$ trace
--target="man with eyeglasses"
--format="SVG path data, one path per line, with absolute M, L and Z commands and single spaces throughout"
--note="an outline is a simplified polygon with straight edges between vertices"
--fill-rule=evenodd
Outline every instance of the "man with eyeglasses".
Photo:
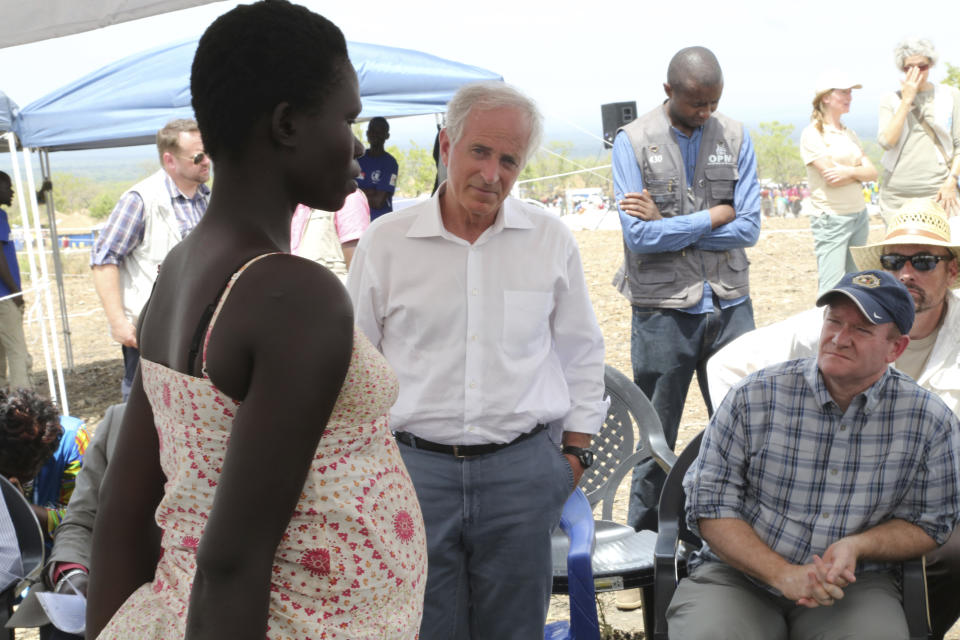
M 106 313 L 112 338 L 121 344 L 125 370 L 121 388 L 123 400 L 126 401 L 139 360 L 136 331 L 138 317 L 152 290 L 159 266 L 169 251 L 195 227 L 206 210 L 210 191 L 205 184 L 209 179 L 211 163 L 205 151 L 197 123 L 191 119 L 176 119 L 166 124 L 156 135 L 161 169 L 133 186 L 122 195 L 92 248 L 91 263 L 94 285 Z
M 954 413 L 960 415 L 960 297 L 954 289 L 960 285 L 959 272 L 960 245 L 951 239 L 951 227 L 942 208 L 931 199 L 912 199 L 891 218 L 885 239 L 877 244 L 850 248 L 858 269 L 881 269 L 897 277 L 912 295 L 917 311 L 909 334 L 911 342 L 892 366 L 914 378 L 919 385 L 940 397 Z M 733 385 L 750 373 L 779 362 L 816 354 L 822 310 L 813 308 L 771 325 L 745 334 L 715 354 L 707 364 L 711 400 L 718 404 Z M 942 638 L 960 615 L 960 599 L 955 598 L 960 589 L 960 535 L 955 531 L 946 544 L 926 556 L 933 638 Z

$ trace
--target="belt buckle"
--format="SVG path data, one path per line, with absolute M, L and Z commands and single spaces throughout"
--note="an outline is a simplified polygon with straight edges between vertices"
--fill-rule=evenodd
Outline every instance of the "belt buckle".
M 460 450 L 462 445 L 451 445 L 454 457 L 462 459 L 468 458 L 469 456 L 461 453 Z

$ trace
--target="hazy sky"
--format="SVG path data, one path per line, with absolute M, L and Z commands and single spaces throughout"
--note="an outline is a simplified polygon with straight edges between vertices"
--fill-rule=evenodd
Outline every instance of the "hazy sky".
M 891 48 L 905 34 L 931 37 L 941 53 L 941 63 L 934 68 L 932 79 L 943 78 L 946 60 L 960 66 L 960 38 L 956 37 L 960 8 L 956 2 L 793 2 L 666 2 L 503 0 L 467 3 L 408 0 L 356 2 L 308 0 L 302 3 L 335 21 L 350 40 L 415 49 L 498 72 L 537 100 L 546 116 L 549 138 L 570 138 L 577 127 L 600 136 L 600 104 L 636 99 L 640 114 L 660 103 L 667 62 L 678 49 L 698 43 L 716 52 L 725 73 L 725 88 L 720 110 L 749 124 L 775 119 L 801 124 L 808 118 L 814 82 L 821 71 L 831 66 L 845 69 L 865 86 L 855 94 L 848 123 L 866 137 L 875 134 L 877 104 L 882 94 L 897 88 L 900 74 L 893 66 Z M 0 88 L 22 106 L 83 75 L 117 59 L 154 46 L 201 33 L 214 18 L 239 3 L 226 1 L 109 27 L 92 32 L 0 50 Z M 394 143 L 415 137 L 420 145 L 432 144 L 432 119 L 408 124 L 394 121 Z

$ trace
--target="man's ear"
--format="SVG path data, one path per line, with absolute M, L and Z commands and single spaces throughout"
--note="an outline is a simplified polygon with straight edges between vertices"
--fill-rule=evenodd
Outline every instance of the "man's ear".
M 663 83 L 663 88 L 666 95 L 668 99 L 672 99 L 673 90 L 669 84 L 669 83 L 664 82 L 666 83 Z
M 294 108 L 287 102 L 281 102 L 276 105 L 271 114 L 271 136 L 276 143 L 283 146 L 296 146 L 296 141 L 297 127 L 294 115 Z
M 168 151 L 165 151 L 162 156 L 162 165 L 165 170 L 169 173 L 174 170 L 176 166 L 174 157 L 172 153 Z
M 892 359 L 888 359 L 888 362 L 892 364 L 902 355 L 910 341 L 909 335 L 901 335 L 895 339 L 891 355 Z
M 451 142 L 445 126 L 439 133 L 439 151 L 441 160 L 444 166 L 449 166 L 448 160 L 450 151 Z

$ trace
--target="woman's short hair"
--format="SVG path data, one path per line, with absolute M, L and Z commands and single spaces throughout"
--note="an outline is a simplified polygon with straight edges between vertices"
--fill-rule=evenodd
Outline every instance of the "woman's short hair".
M 63 431 L 59 421 L 59 413 L 51 402 L 30 389 L 0 389 L 0 474 L 6 477 L 15 477 L 22 482 L 32 480 L 49 457 L 57 450 Z
M 301 6 L 282 0 L 264 0 L 248 5 L 241 5 L 216 19 L 201 37 L 192 65 L 191 76 L 192 105 L 198 122 L 206 151 L 215 161 L 221 156 L 236 156 L 245 148 L 253 125 L 262 116 L 269 115 L 278 104 L 286 102 L 295 107 L 309 108 L 319 106 L 331 87 L 340 81 L 344 67 L 349 62 L 345 38 L 339 28 L 327 19 Z
M 931 40 L 925 38 L 913 37 L 909 37 L 900 41 L 894 49 L 894 57 L 896 66 L 898 70 L 902 70 L 906 59 L 911 56 L 923 56 L 929 59 L 931 65 L 935 65 L 938 60 L 938 54 Z
M 542 116 L 534 101 L 515 88 L 502 82 L 488 81 L 468 84 L 460 88 L 448 104 L 446 115 L 446 130 L 452 145 L 456 144 L 462 135 L 466 119 L 472 109 L 491 110 L 502 108 L 515 108 L 525 113 L 528 121 L 530 134 L 524 154 L 524 164 L 539 147 L 542 136 Z

